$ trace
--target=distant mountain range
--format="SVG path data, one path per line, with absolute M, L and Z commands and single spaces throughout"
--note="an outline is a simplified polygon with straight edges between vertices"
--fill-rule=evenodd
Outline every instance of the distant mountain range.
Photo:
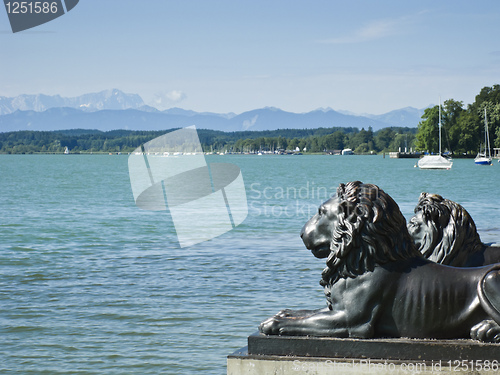
M 139 108 L 145 105 L 141 97 L 136 94 L 126 94 L 119 90 L 115 89 L 111 90 L 107 90 L 97 93 L 86 94 L 72 98 L 65 98 L 58 95 L 50 96 L 41 94 L 35 95 L 21 95 L 12 98 L 4 97 L 0 97 L 0 115 L 8 114 L 17 110 L 42 112 L 51 108 L 66 107 L 79 109 L 85 111 L 95 111 L 107 109 L 118 110 L 132 108 Z
M 70 98 L 65 98 L 60 96 L 36 95 L 22 95 L 12 98 L 0 97 L 0 132 L 24 130 L 42 130 L 95 129 L 105 131 L 118 129 L 141 130 L 161 130 L 196 125 L 197 128 L 227 131 L 253 130 L 300 129 L 327 127 L 353 127 L 377 130 L 386 127 L 417 127 L 424 110 L 410 107 L 397 110 L 381 115 L 355 115 L 331 109 L 320 109 L 305 113 L 293 113 L 270 107 L 248 111 L 240 114 L 228 113 L 224 114 L 205 112 L 198 112 L 176 108 L 161 111 L 145 104 L 138 94 L 128 94 L 116 89 Z

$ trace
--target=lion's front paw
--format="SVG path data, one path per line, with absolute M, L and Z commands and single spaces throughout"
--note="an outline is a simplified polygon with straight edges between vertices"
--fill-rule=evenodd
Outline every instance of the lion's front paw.
M 315 311 L 313 310 L 296 310 L 286 309 L 282 310 L 272 317 L 267 319 L 260 324 L 259 329 L 260 332 L 269 335 L 287 335 L 292 334 L 294 328 L 298 323 L 304 319 L 306 315 Z
M 471 328 L 470 334 L 471 338 L 477 340 L 487 342 L 491 342 L 500 343 L 500 327 L 495 321 L 491 320 L 484 320 Z
M 265 334 L 270 335 L 284 335 L 288 334 L 289 329 L 293 327 L 295 322 L 305 319 L 310 316 L 321 310 L 299 310 L 285 309 L 282 310 L 272 317 L 267 319 L 261 323 L 259 327 L 259 331 Z
M 267 335 L 278 335 L 280 334 L 280 330 L 281 322 L 282 322 L 284 318 L 279 316 L 281 312 L 276 315 L 272 317 L 267 319 L 261 323 L 259 327 L 259 331 Z

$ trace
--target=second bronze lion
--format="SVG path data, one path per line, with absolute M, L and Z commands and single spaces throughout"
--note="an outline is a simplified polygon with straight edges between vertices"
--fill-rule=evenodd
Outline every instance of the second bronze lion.
M 437 194 L 421 193 L 415 210 L 415 214 L 408 223 L 408 230 L 419 250 L 427 259 L 439 263 L 459 267 L 472 267 L 486 265 L 500 262 L 500 247 L 487 245 L 482 242 L 478 233 L 473 219 L 464 207 L 453 201 L 444 198 Z

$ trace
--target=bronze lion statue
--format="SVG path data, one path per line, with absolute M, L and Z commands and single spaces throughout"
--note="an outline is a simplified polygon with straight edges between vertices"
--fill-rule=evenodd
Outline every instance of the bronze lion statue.
M 464 207 L 437 194 L 421 193 L 417 205 L 414 210 L 415 214 L 408 223 L 408 230 L 419 250 L 427 259 L 438 263 L 458 267 L 473 267 L 496 263 L 500 262 L 500 247 L 487 245 L 482 243 L 473 219 Z
M 270 335 L 300 335 L 363 338 L 388 337 L 431 338 L 441 339 L 469 338 L 500 343 L 500 265 L 472 268 L 458 268 L 446 266 L 429 261 L 419 252 L 407 230 L 406 221 L 394 200 L 377 186 L 356 181 L 340 185 L 335 196 L 320 206 L 318 212 L 303 227 L 301 236 L 306 247 L 318 258 L 326 258 L 326 267 L 323 272 L 321 282 L 327 299 L 327 307 L 319 310 L 284 310 L 259 324 L 260 333 Z

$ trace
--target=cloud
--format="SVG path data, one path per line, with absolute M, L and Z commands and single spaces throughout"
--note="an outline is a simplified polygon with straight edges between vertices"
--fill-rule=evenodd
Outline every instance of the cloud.
M 186 95 L 182 92 L 178 90 L 175 90 L 171 91 L 166 94 L 165 95 L 167 99 L 173 102 L 177 102 L 181 101 L 186 98 Z
M 351 35 L 347 35 L 328 39 L 320 41 L 318 43 L 329 44 L 345 44 L 360 43 L 374 40 L 386 37 L 397 33 L 397 22 L 395 21 L 379 20 L 371 23 L 355 31 Z
M 427 13 L 425 10 L 415 15 L 411 16 L 405 16 L 394 19 L 375 20 L 356 30 L 352 34 L 327 39 L 318 41 L 318 43 L 327 44 L 349 44 L 366 42 L 384 38 L 387 37 L 400 34 L 407 25 L 421 15 Z
M 172 90 L 168 92 L 162 92 L 155 94 L 151 104 L 158 109 L 168 108 L 181 102 L 188 97 L 183 91 L 177 90 Z

